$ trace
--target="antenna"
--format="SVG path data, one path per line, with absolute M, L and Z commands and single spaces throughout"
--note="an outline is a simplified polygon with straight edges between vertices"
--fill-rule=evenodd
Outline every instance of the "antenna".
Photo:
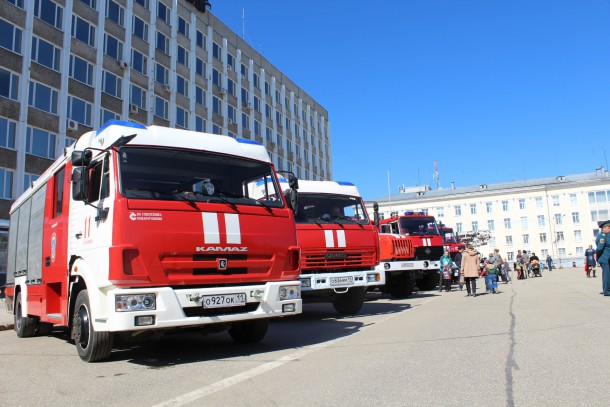
M 608 165 L 606 154 L 606 152 L 605 148 L 603 149 L 604 153 L 604 157 L 606 166 L 606 170 L 609 170 Z
M 434 160 L 434 176 L 433 176 L 436 181 L 436 189 L 438 190 L 440 186 L 439 177 L 438 167 L 437 160 Z
M 242 39 L 246 40 L 245 39 L 245 9 L 242 9 Z

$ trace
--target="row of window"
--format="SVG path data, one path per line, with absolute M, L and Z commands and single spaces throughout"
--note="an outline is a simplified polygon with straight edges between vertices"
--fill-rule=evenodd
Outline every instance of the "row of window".
M 563 218 L 566 216 L 563 214 L 554 214 L 553 219 L 553 225 L 563 225 Z M 537 215 L 537 223 L 538 227 L 546 227 L 547 218 L 543 215 Z M 580 224 L 580 212 L 572 212 L 571 214 L 573 224 Z M 520 223 L 522 229 L 527 229 L 529 225 L 528 219 L 525 215 L 524 217 L 520 217 Z M 512 229 L 512 218 L 503 218 L 503 224 L 505 229 Z M 496 230 L 496 225 L 494 220 L 487 220 L 487 230 L 492 231 Z M 471 223 L 473 232 L 479 230 L 479 221 L 472 221 Z M 463 223 L 459 222 L 455 224 L 458 225 L 458 233 L 460 232 L 462 227 Z M 606 213 L 607 216 L 607 210 Z
M 470 214 L 476 215 L 478 212 L 478 207 L 476 203 L 468 204 Z M 558 195 L 552 195 L 551 199 L 553 207 L 560 207 L 560 200 Z M 577 206 L 578 204 L 577 194 L 569 194 L 570 202 L 571 206 Z M 535 197 L 536 209 L 544 209 L 542 197 Z M 510 202 L 504 199 L 501 203 L 503 212 L 508 212 L 510 209 Z M 518 206 L 519 210 L 526 210 L 526 199 L 518 199 Z M 462 216 L 462 205 L 454 205 L 454 212 L 455 216 Z M 485 202 L 486 213 L 493 213 L 493 202 Z M 444 207 L 438 207 L 437 212 L 439 217 L 444 217 Z M 591 201 L 591 195 L 596 193 L 589 193 L 589 197 Z M 605 197 L 605 191 L 602 192 Z M 610 198 L 610 190 L 609 193 Z

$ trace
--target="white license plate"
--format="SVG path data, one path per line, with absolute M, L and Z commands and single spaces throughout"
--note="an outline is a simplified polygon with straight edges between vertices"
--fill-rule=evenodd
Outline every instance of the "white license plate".
M 341 277 L 331 277 L 330 280 L 330 284 L 331 286 L 342 285 L 353 285 L 353 276 L 345 276 Z
M 410 263 L 409 262 L 405 263 L 401 263 L 401 267 L 406 268 L 413 267 L 414 265 L 414 263 Z
M 202 297 L 203 308 L 212 308 L 229 307 L 244 306 L 246 303 L 246 293 L 236 293 L 234 294 L 224 294 L 204 296 Z

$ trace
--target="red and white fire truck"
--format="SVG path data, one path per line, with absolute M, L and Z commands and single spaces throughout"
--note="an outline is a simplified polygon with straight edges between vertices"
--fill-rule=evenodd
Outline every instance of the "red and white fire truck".
M 454 234 L 453 228 L 446 226 L 439 222 L 439 229 L 442 235 L 444 244 L 444 250 L 449 250 L 451 259 L 454 260 L 456 255 L 460 249 L 465 249 L 465 244 L 461 242 L 458 236 Z
M 280 188 L 274 168 L 264 147 L 256 142 L 217 135 L 113 121 L 97 131 L 86 133 L 55 162 L 11 207 L 8 251 L 7 304 L 14 313 L 17 336 L 24 337 L 49 333 L 54 324 L 69 327 L 80 357 L 88 362 L 109 358 L 113 345 L 113 334 L 139 338 L 179 329 L 195 328 L 213 332 L 227 329 L 237 342 L 256 342 L 265 336 L 269 318 L 301 313 L 299 271 L 300 251 L 297 245 L 294 215 Z
M 406 212 L 402 215 L 397 215 L 379 221 L 381 257 L 377 270 L 385 270 L 386 276 L 386 283 L 384 290 L 399 298 L 410 296 L 416 284 L 421 290 L 431 290 L 435 288 L 439 279 L 439 261 L 443 254 L 443 240 L 434 217 L 421 212 Z
M 303 302 L 332 301 L 334 308 L 341 314 L 356 314 L 362 307 L 368 287 L 383 285 L 385 281 L 385 273 L 374 270 L 379 261 L 379 242 L 376 228 L 372 225 L 357 187 L 348 182 L 298 180 L 298 209 L 295 216 L 298 242 L 301 252 L 301 273 L 300 277 Z M 282 186 L 286 189 L 286 183 L 282 181 Z

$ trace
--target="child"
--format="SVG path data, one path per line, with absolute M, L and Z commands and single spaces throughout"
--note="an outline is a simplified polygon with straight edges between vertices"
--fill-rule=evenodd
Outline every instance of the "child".
M 447 292 L 451 291 L 451 285 L 453 276 L 452 269 L 452 261 L 448 251 L 445 251 L 443 255 L 440 260 L 441 274 L 442 283 L 439 291 L 442 291 L 444 288 Z
M 486 266 L 485 267 L 486 275 L 487 273 L 486 279 L 488 290 L 493 294 L 497 294 L 497 278 L 499 273 L 497 261 L 491 253 L 488 258 L 485 262 Z

